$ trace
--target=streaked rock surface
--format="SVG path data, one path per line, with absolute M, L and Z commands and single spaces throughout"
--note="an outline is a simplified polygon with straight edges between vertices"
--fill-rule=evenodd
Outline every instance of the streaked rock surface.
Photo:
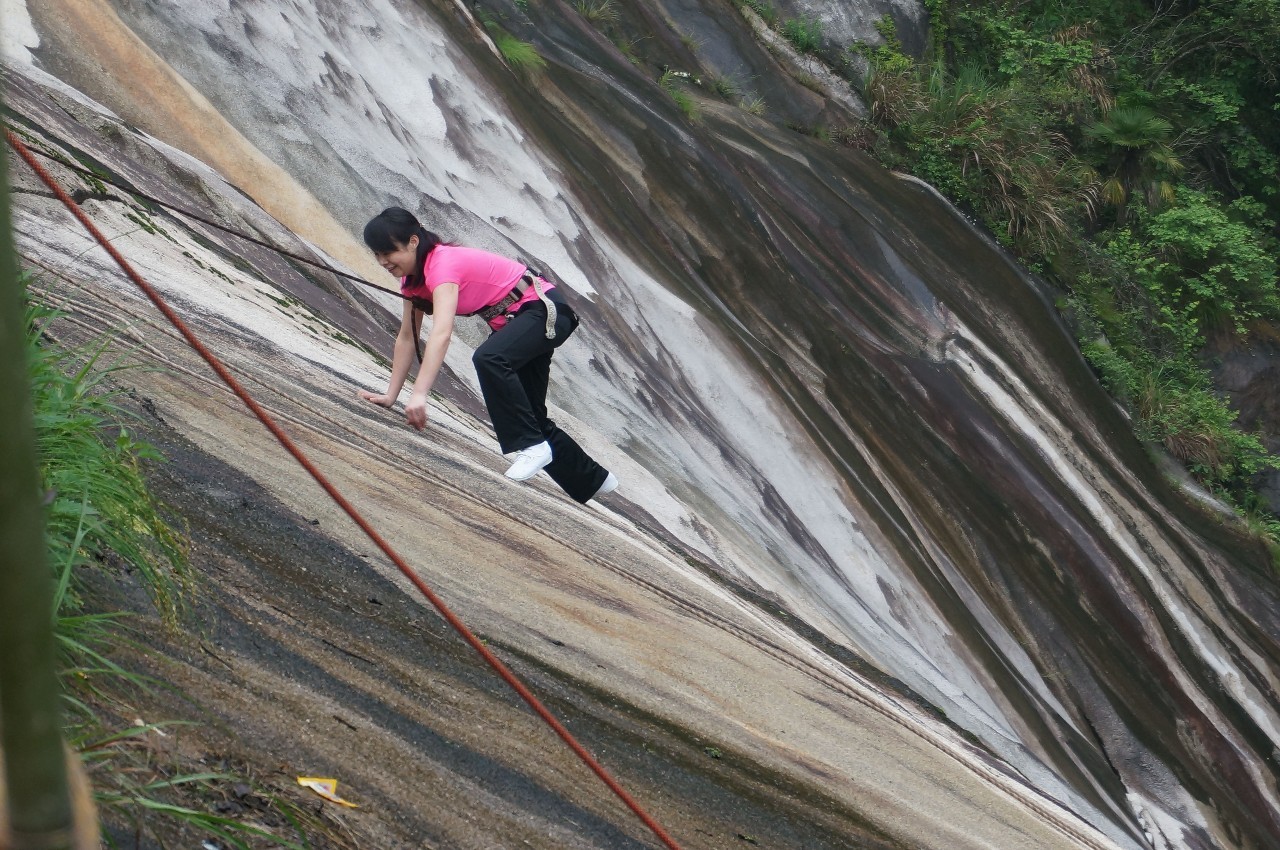
M 1277 597 L 1266 552 L 1163 479 L 1081 361 L 1043 293 L 927 189 L 771 121 L 797 109 L 825 117 L 850 113 L 810 92 L 761 119 L 695 90 L 701 120 L 690 122 L 647 72 L 653 63 L 693 67 L 700 57 L 655 15 L 628 10 L 625 24 L 655 28 L 648 63 L 635 66 L 567 5 L 491 6 L 511 32 L 534 43 L 550 64 L 532 79 L 507 70 L 469 9 L 446 3 L 182 3 L 33 2 L 10 50 L 10 105 L 32 138 L 95 162 L 151 194 L 207 211 L 297 251 L 311 243 L 347 267 L 373 274 L 353 237 L 369 214 L 398 201 L 448 238 L 549 263 L 580 302 L 587 323 L 556 360 L 556 413 L 625 483 L 603 506 L 579 508 L 548 485 L 510 486 L 476 401 L 466 344 L 456 344 L 425 437 L 353 396 L 384 381 L 392 298 L 370 295 L 154 209 L 144 229 L 138 203 L 111 188 L 84 206 L 263 396 L 335 479 L 477 629 L 571 692 L 578 707 L 615 701 L 740 759 L 741 771 L 785 778 L 760 806 L 803 808 L 808 793 L 839 814 L 819 839 L 776 834 L 777 846 L 822 846 L 842 834 L 856 847 L 1260 847 L 1280 841 L 1275 781 Z M 282 512 L 318 519 L 341 564 L 371 550 L 165 333 L 71 220 L 15 167 L 19 243 L 31 262 L 51 269 L 44 290 L 91 286 L 87 324 L 105 320 L 144 342 L 140 355 L 181 367 L 138 388 L 197 450 L 258 484 Z M 518 794 L 450 806 L 497 807 L 520 829 L 425 817 L 441 784 L 402 781 L 422 832 L 445 846 L 489 846 L 519 837 L 540 846 L 618 846 L 609 829 L 645 841 L 623 811 L 593 810 L 600 823 L 578 835 Z M 392 717 L 437 724 L 431 705 L 409 704 L 430 663 L 406 657 L 393 712 L 357 725 L 397 769 L 412 770 L 414 748 Z M 290 675 L 241 645 L 239 685 L 208 693 L 251 712 Z M 712 17 L 753 66 L 769 67 L 745 20 L 725 19 L 721 6 L 688 2 L 685 14 Z M 477 746 L 513 770 L 528 734 L 489 727 Z M 707 821 L 661 801 L 658 813 L 690 827 L 686 846 L 734 846 L 728 832 L 700 843 Z M 367 674 L 313 645 L 308 663 L 357 688 Z M 577 801 L 581 784 L 552 772 L 531 780 L 547 794 Z M 322 715 L 331 697 L 299 685 L 292 712 Z M 630 771 L 656 798 L 660 766 Z M 387 565 L 368 559 L 381 581 L 399 583 Z M 366 657 L 382 658 L 387 644 L 368 637 Z M 320 754 L 341 736 L 305 739 Z M 300 564 L 281 581 L 304 588 Z

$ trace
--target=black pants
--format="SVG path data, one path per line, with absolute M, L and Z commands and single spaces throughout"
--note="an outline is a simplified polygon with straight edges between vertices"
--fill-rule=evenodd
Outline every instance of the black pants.
M 581 503 L 589 501 L 609 474 L 547 416 L 546 399 L 552 354 L 576 329 L 578 320 L 556 289 L 546 294 L 558 306 L 554 340 L 545 337 L 547 311 L 540 299 L 524 305 L 517 314 L 476 349 L 473 358 L 484 400 L 503 454 L 519 451 L 545 440 L 551 445 L 553 460 L 544 470 L 570 497 Z

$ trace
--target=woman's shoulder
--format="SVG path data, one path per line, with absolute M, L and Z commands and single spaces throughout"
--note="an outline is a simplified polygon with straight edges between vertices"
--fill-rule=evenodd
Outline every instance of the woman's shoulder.
M 465 278 L 469 277 L 471 270 L 480 256 L 475 249 L 451 243 L 440 243 L 429 252 L 424 263 L 424 278 L 429 287 L 444 282 L 462 283 Z
M 508 259 L 502 255 L 484 249 L 453 243 L 441 243 L 433 249 L 432 254 L 439 254 L 441 259 L 459 260 L 482 259 Z
M 426 259 L 425 270 L 430 277 L 447 272 L 473 272 L 482 273 L 489 269 L 517 263 L 506 256 L 482 249 L 454 244 L 442 244 L 434 248 Z
M 478 249 L 453 243 L 440 243 L 433 248 L 426 257 L 426 264 L 428 268 L 439 266 L 469 262 L 488 253 Z

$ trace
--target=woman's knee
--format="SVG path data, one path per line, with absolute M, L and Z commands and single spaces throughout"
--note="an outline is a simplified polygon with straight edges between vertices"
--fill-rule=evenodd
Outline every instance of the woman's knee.
M 510 364 L 505 356 L 499 351 L 488 348 L 483 345 L 474 350 L 471 360 L 478 373 L 485 374 L 499 374 L 511 371 Z

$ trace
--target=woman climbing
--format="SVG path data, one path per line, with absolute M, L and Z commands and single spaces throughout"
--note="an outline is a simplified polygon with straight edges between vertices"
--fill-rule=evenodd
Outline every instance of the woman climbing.
M 420 365 L 405 412 L 406 421 L 420 431 L 427 425 L 427 397 L 445 358 L 456 316 L 481 315 L 493 331 L 473 354 L 481 391 L 503 454 L 516 454 L 505 476 L 518 481 L 528 480 L 543 468 L 570 497 L 581 503 L 617 489 L 618 478 L 602 467 L 547 417 L 546 398 L 552 354 L 573 332 L 579 321 L 554 285 L 518 262 L 496 254 L 442 242 L 406 210 L 392 206 L 373 218 L 364 228 L 364 240 L 381 266 L 401 280 L 401 291 L 407 298 L 394 348 L 389 387 L 384 395 L 361 390 L 359 397 L 384 407 L 393 407 L 417 353 Z M 424 349 L 418 349 L 422 313 L 434 316 Z

